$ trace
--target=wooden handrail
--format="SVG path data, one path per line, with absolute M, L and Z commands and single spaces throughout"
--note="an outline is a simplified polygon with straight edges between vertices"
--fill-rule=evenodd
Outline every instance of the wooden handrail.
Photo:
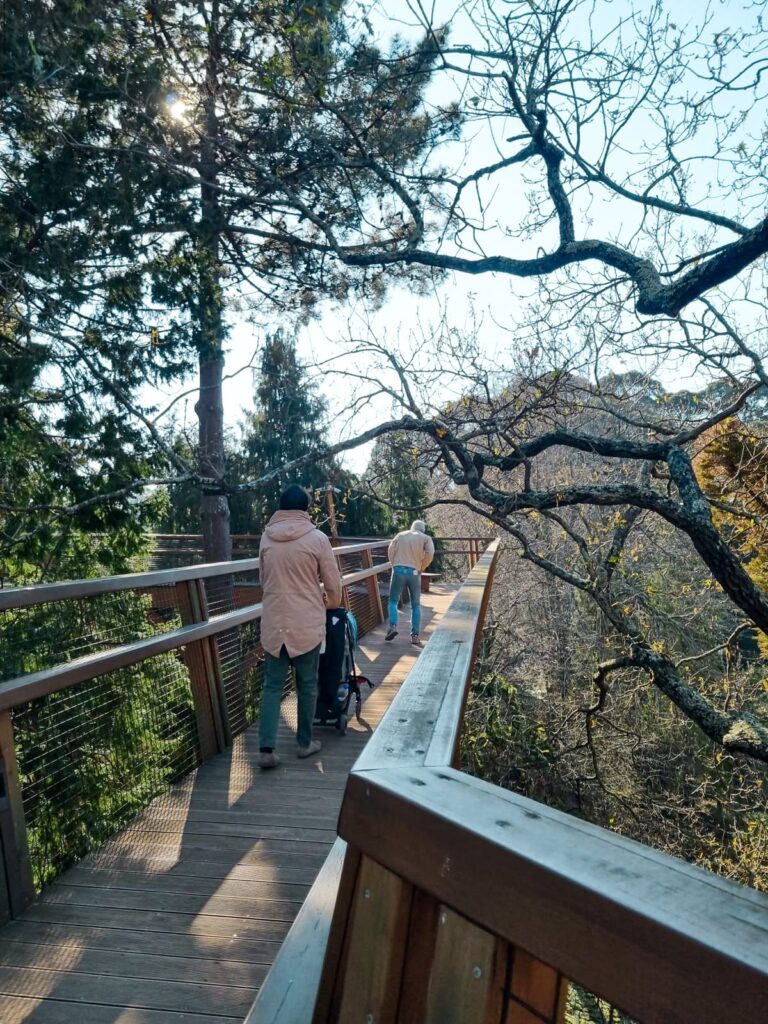
M 499 938 L 520 948 L 617 1006 L 638 1021 L 672 1024 L 716 1024 L 764 1019 L 768 1001 L 768 897 L 584 821 L 449 768 L 407 766 L 351 775 L 337 831 L 349 846 Z
M 0 611 L 22 608 L 51 602 L 103 595 L 127 590 L 152 588 L 197 579 L 208 579 L 223 576 L 231 576 L 259 570 L 259 558 L 186 566 L 167 570 L 158 570 L 105 577 L 0 589 Z M 345 545 L 333 549 L 336 556 L 345 556 L 387 546 L 387 539 L 375 542 Z
M 466 698 L 492 586 L 500 543 L 494 539 L 464 581 L 433 635 L 400 689 L 352 771 L 363 771 L 395 764 L 452 764 L 455 757 Z
M 248 1022 L 333 1024 L 355 1020 L 529 1022 L 563 1023 L 570 984 L 575 981 L 645 1024 L 711 1024 L 762 1019 L 768 1000 L 768 897 L 593 825 L 464 774 L 454 768 L 465 697 L 495 561 L 495 551 L 487 551 L 472 572 L 350 774 L 339 822 L 339 838 L 347 844 L 343 871 L 338 873 L 339 848 L 313 902 L 312 936 L 302 910 L 259 994 Z M 339 890 L 329 928 L 327 907 L 330 877 Z M 327 948 L 322 973 L 317 970 L 319 945 Z
M 262 614 L 261 602 L 218 615 L 197 623 L 75 659 L 50 668 L 27 674 L 0 683 L 0 711 L 6 710 L 33 699 L 39 698 L 111 672 L 225 632 L 260 618 Z M 348 587 L 355 583 L 389 571 L 391 564 L 387 562 L 342 576 L 343 587 Z M 344 549 L 334 549 L 343 553 Z

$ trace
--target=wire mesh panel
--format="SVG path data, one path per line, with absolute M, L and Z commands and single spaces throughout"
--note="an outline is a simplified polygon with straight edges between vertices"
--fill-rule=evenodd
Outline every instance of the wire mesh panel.
M 370 595 L 370 586 L 366 579 L 344 587 L 347 607 L 352 611 L 356 618 L 360 635 L 367 633 L 378 624 Z M 344 555 L 339 555 L 338 559 L 342 576 L 348 575 L 358 571 L 364 567 L 362 551 Z
M 261 646 L 260 620 L 255 620 L 217 635 L 216 644 L 221 670 L 222 685 L 231 733 L 237 735 L 254 722 L 258 714 L 259 704 L 263 682 L 263 650 Z
M 200 762 L 195 716 L 187 672 L 180 650 L 159 656 L 19 706 L 12 713 L 26 825 L 36 889 L 50 882 L 56 875 L 117 831 L 169 785 L 195 768 Z
M 260 622 L 258 619 L 238 627 L 223 631 L 215 639 L 224 701 L 231 735 L 236 735 L 253 722 L 257 716 L 263 678 L 263 652 L 260 641 Z M 260 603 L 262 595 L 258 570 L 237 571 L 229 576 L 210 579 L 205 583 L 209 617 L 213 619 L 232 610 L 245 608 Z
M 3 611 L 0 615 L 0 678 L 4 680 L 49 668 L 77 658 L 172 630 L 181 625 L 176 591 L 173 583 L 130 591 L 121 591 Z

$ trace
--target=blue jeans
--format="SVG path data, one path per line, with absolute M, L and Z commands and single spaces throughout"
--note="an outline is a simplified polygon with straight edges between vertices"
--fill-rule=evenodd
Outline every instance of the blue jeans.
M 405 587 L 409 592 L 411 604 L 411 631 L 415 634 L 419 634 L 421 615 L 420 599 L 421 587 L 420 573 L 408 566 L 394 565 L 390 582 L 389 603 L 389 623 L 391 628 L 396 628 L 398 620 L 398 600 Z

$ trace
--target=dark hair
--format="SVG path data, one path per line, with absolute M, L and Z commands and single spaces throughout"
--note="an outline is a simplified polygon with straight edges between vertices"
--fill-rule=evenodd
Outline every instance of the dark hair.
M 279 500 L 279 510 L 290 510 L 307 511 L 309 506 L 309 496 L 306 490 L 298 484 L 290 484 L 281 494 Z

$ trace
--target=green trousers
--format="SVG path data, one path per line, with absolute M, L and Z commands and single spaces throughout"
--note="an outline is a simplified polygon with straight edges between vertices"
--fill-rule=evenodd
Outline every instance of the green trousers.
M 297 740 L 300 747 L 307 747 L 312 739 L 312 725 L 316 706 L 320 644 L 313 649 L 291 659 L 284 645 L 278 657 L 265 651 L 264 683 L 261 700 L 259 731 L 259 745 L 262 750 L 274 750 L 276 743 L 282 697 L 290 666 L 294 667 L 298 702 L 298 719 Z

